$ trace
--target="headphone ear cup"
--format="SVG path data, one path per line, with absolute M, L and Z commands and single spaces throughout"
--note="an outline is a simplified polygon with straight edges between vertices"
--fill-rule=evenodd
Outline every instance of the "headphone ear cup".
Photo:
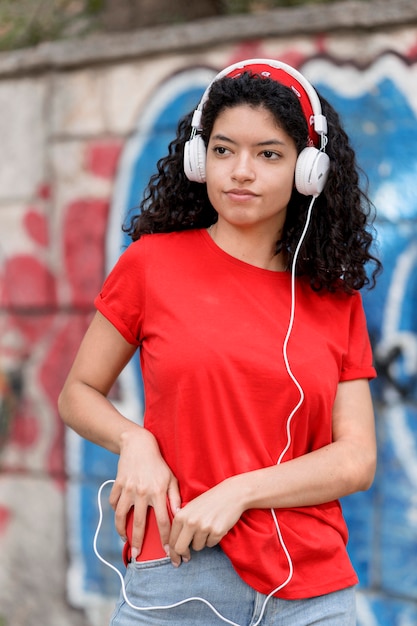
M 322 191 L 326 183 L 328 176 L 330 164 L 330 160 L 327 154 L 313 147 L 307 147 L 299 154 L 296 165 L 295 174 L 295 185 L 297 190 L 302 194 L 308 196 L 318 196 Z
M 185 143 L 184 150 L 184 171 L 187 178 L 193 182 L 204 183 L 206 180 L 206 147 L 202 138 L 201 135 L 197 135 Z

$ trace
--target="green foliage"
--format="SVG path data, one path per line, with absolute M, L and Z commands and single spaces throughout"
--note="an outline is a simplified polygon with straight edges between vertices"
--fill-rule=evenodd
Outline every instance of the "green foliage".
M 4 51 L 36 45 L 44 41 L 48 41 L 81 36 L 103 28 L 102 17 L 111 0 L 0 0 L 0 51 Z M 332 2 L 336 0 L 219 0 L 212 5 L 217 8 L 217 14 L 224 15 L 251 13 L 282 7 L 286 7 L 305 4 L 320 4 Z M 186 20 L 187 16 L 183 14 L 181 19 Z M 134 3 L 141 0 L 129 0 Z M 159 0 L 155 0 L 156 6 Z
M 105 0 L 0 0 L 0 50 L 7 50 L 36 45 L 41 42 L 80 35 L 88 32 L 96 27 L 95 18 L 103 10 Z
M 104 0 L 86 0 L 86 12 L 90 14 L 96 14 L 102 11 L 104 7 Z
M 255 13 L 261 11 L 284 7 L 289 7 L 298 5 L 315 4 L 323 4 L 337 1 L 335 0 L 223 0 L 222 6 L 224 13 L 229 14 Z

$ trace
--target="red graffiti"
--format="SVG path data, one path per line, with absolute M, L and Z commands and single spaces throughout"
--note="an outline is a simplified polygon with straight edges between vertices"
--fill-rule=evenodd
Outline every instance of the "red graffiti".
M 17 461 L 10 461 L 8 466 L 1 464 L 4 471 L 27 471 L 30 460 L 29 452 L 41 446 L 44 470 L 54 477 L 58 487 L 63 488 L 65 475 L 65 429 L 57 411 L 57 399 L 79 344 L 93 313 L 93 300 L 100 288 L 104 274 L 105 236 L 110 198 L 80 198 L 64 206 L 60 244 L 56 248 L 61 251 L 61 264 L 46 254 L 51 243 L 50 231 L 45 208 L 52 195 L 50 184 L 42 183 L 36 191 L 36 205 L 28 207 L 21 224 L 23 232 L 30 238 L 34 251 L 7 256 L 0 271 L 0 305 L 4 311 L 0 341 L 0 364 L 21 372 L 22 387 L 14 405 L 4 446 L 20 450 Z M 85 153 L 85 166 L 93 175 L 110 179 L 115 173 L 121 148 L 121 142 L 100 142 L 88 146 Z M 8 511 L 0 507 L 0 533 L 8 521 Z
M 103 250 L 105 246 L 105 234 L 109 204 L 108 200 L 88 199 L 84 199 L 75 201 L 68 207 L 63 226 L 63 236 L 64 258 L 66 269 L 66 275 L 71 291 L 71 303 L 76 306 L 91 307 L 92 302 L 100 287 L 103 278 L 102 274 L 103 260 Z
M 410 60 L 415 59 L 417 58 L 417 37 L 416 39 L 407 52 L 407 56 Z
M 38 186 L 36 194 L 39 199 L 43 200 L 47 200 L 51 198 L 51 187 L 48 183 L 44 182 Z
M 42 307 L 56 307 L 56 291 L 55 278 L 52 272 L 45 266 L 43 262 L 31 255 L 17 255 L 6 260 L 4 268 L 3 289 L 3 295 L 2 299 L 4 306 L 10 309 L 20 309 L 21 311 L 29 309 L 36 309 Z
M 48 224 L 45 216 L 35 209 L 29 209 L 24 217 L 24 225 L 28 234 L 35 242 L 41 246 L 46 247 L 49 242 L 49 233 Z
M 40 437 L 40 424 L 39 419 L 35 416 L 30 414 L 30 406 L 28 407 L 22 406 L 20 410 L 14 416 L 11 425 L 10 439 L 12 443 L 21 449 L 28 449 L 37 444 Z
M 5 533 L 11 520 L 11 514 L 10 509 L 4 506 L 0 505 L 0 535 L 6 534 Z
M 287 48 L 284 53 L 275 53 L 271 55 L 271 52 L 265 50 L 265 43 L 261 40 L 254 40 L 244 42 L 237 47 L 233 55 L 229 60 L 228 64 L 234 64 L 244 59 L 257 58 L 264 58 L 275 59 L 297 68 L 301 66 L 305 60 L 311 57 L 301 53 L 298 48 Z M 325 51 L 326 37 L 327 36 L 321 35 L 317 37 L 315 42 L 318 53 Z
M 264 46 L 264 42 L 260 40 L 253 40 L 249 41 L 245 41 L 240 44 L 236 48 L 232 57 L 228 61 L 227 65 L 231 65 L 245 59 L 258 58 L 269 58 L 269 54 L 265 53 Z
M 85 167 L 87 171 L 89 171 L 97 176 L 105 178 L 112 178 L 115 174 L 122 146 L 121 142 L 117 141 L 111 142 L 95 142 L 87 147 L 85 155 Z

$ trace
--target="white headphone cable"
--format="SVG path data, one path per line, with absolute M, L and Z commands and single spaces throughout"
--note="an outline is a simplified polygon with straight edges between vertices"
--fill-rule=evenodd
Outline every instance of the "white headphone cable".
M 300 399 L 288 417 L 286 424 L 287 442 L 277 461 L 277 466 L 281 463 L 291 444 L 291 422 L 294 416 L 301 406 L 304 400 L 304 392 L 299 382 L 291 370 L 287 354 L 288 344 L 294 324 L 296 300 L 295 296 L 296 262 L 311 220 L 312 210 L 317 196 L 313 196 L 308 209 L 306 221 L 294 254 L 291 267 L 291 306 L 289 322 L 283 346 L 283 357 L 288 374 L 299 391 Z M 97 542 L 103 519 L 103 514 L 101 500 L 102 491 L 104 487 L 115 482 L 113 478 L 102 482 L 97 495 L 99 514 L 99 519 L 93 541 L 93 550 L 99 560 L 111 569 L 116 572 L 121 582 L 122 595 L 126 603 L 133 609 L 139 611 L 168 610 L 193 601 L 198 601 L 207 605 L 222 621 L 233 626 L 242 626 L 224 616 L 207 600 L 199 596 L 186 598 L 173 604 L 157 606 L 141 607 L 132 604 L 127 596 L 124 578 L 118 569 L 112 564 L 102 557 L 97 548 Z M 253 626 L 258 626 L 265 611 L 267 603 L 271 597 L 286 586 L 293 577 L 294 570 L 292 560 L 283 538 L 275 510 L 271 508 L 271 512 L 280 544 L 286 557 L 289 567 L 289 573 L 287 579 L 268 594 L 263 603 L 259 617 Z
M 169 605 L 142 607 L 137 606 L 130 602 L 127 596 L 124 578 L 118 569 L 112 564 L 102 557 L 97 548 L 97 539 L 102 525 L 103 515 L 101 501 L 101 492 L 106 485 L 114 483 L 114 479 L 110 479 L 102 483 L 99 489 L 98 494 L 99 522 L 94 536 L 93 545 L 94 551 L 99 560 L 116 572 L 121 582 L 121 587 L 124 600 L 132 609 L 139 611 L 165 610 L 174 608 L 186 603 L 193 601 L 199 601 L 205 604 L 222 620 L 232 626 L 240 626 L 240 625 L 226 618 L 218 612 L 216 608 L 207 600 L 201 597 L 190 597 Z
M 291 267 L 291 306 L 289 323 L 283 345 L 283 356 L 287 372 L 299 391 L 300 397 L 298 402 L 288 417 L 286 422 L 287 442 L 277 461 L 277 466 L 281 463 L 291 444 L 291 431 L 290 427 L 292 419 L 303 403 L 305 395 L 302 387 L 292 371 L 290 366 L 287 352 L 288 348 L 288 344 L 293 328 L 295 316 L 296 294 L 296 286 L 295 282 L 296 276 L 296 264 L 299 254 L 310 224 L 312 212 L 316 196 L 313 196 L 309 206 L 304 227 L 295 250 Z M 258 619 L 253 626 L 258 626 L 262 618 L 266 608 L 266 604 L 273 595 L 282 589 L 289 583 L 292 578 L 294 571 L 292 560 L 283 538 L 275 510 L 271 508 L 271 512 L 280 544 L 286 556 L 289 567 L 289 573 L 287 579 L 280 585 L 269 593 L 264 602 Z

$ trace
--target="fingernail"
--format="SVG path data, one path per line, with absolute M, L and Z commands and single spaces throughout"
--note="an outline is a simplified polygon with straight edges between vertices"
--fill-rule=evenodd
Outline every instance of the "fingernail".
M 171 555 L 170 554 L 170 549 L 168 544 L 166 544 L 165 546 L 164 544 L 164 549 L 167 556 Z
M 137 557 L 139 556 L 139 552 L 137 548 L 133 547 L 132 546 L 131 552 L 132 560 L 135 561 L 136 561 Z

